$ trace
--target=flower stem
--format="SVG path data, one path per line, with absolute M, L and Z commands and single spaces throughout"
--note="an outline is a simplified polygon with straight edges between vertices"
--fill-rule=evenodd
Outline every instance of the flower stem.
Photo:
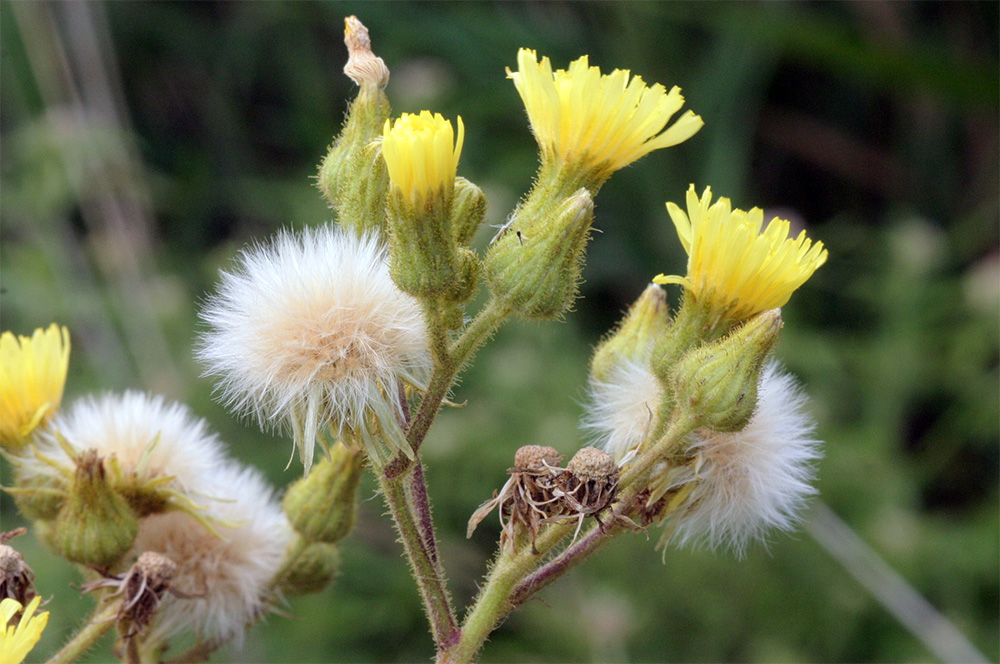
M 506 615 L 518 605 L 513 600 L 512 592 L 517 584 L 531 572 L 551 549 L 573 531 L 573 524 L 554 524 L 541 532 L 534 543 L 537 552 L 533 553 L 530 546 L 524 546 L 513 554 L 502 553 L 495 562 L 490 572 L 486 583 L 466 617 L 458 641 L 451 647 L 439 653 L 438 664 L 463 664 L 472 662 L 489 635 Z
M 383 474 L 378 474 L 380 486 L 394 521 L 422 598 L 435 643 L 439 652 L 457 640 L 458 628 L 447 589 L 443 571 L 437 558 L 436 547 L 430 523 L 429 507 L 426 503 L 426 495 L 419 489 L 407 491 L 407 487 L 414 479 L 408 476 L 405 482 L 388 478 Z
M 99 639 L 115 625 L 115 616 L 120 606 L 120 600 L 106 604 L 102 609 L 99 603 L 91 618 L 83 628 L 79 630 L 63 648 L 49 659 L 47 664 L 68 664 L 78 661 Z
M 602 527 L 595 523 L 584 536 L 564 550 L 555 558 L 528 575 L 514 587 L 510 595 L 510 602 L 515 607 L 520 606 L 540 590 L 559 578 L 577 565 L 620 531 L 621 527 Z
M 436 367 L 417 411 L 411 420 L 406 433 L 406 438 L 414 453 L 418 452 L 427 433 L 457 375 L 469 361 L 475 352 L 496 330 L 510 313 L 510 309 L 492 297 L 458 338 L 450 346 L 447 355 L 447 361 L 436 361 Z M 400 455 L 386 466 L 383 472 L 390 479 L 401 475 L 408 470 L 412 462 L 404 455 Z

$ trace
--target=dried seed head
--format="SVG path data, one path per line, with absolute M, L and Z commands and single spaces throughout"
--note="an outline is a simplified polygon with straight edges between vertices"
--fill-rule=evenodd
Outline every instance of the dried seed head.
M 567 466 L 567 470 L 583 479 L 602 479 L 607 478 L 618 473 L 618 467 L 611 455 L 594 447 L 586 447 L 581 449 L 576 453 Z
M 155 617 L 165 593 L 171 589 L 172 582 L 178 568 L 176 563 L 165 555 L 154 552 L 143 552 L 125 574 L 104 577 L 84 585 L 83 590 L 94 591 L 100 588 L 115 588 L 103 601 L 109 601 L 115 597 L 121 596 L 119 607 L 114 619 L 121 639 L 121 650 L 124 652 L 132 638 L 144 633 Z
M 552 466 L 558 466 L 563 457 L 554 448 L 547 446 L 531 445 L 527 445 L 519 448 L 515 453 L 514 462 L 515 467 L 519 469 L 536 470 L 544 469 L 545 465 Z
M 0 600 L 8 598 L 16 600 L 23 606 L 27 605 L 36 595 L 33 585 L 34 573 L 24 560 L 22 554 L 6 544 L 0 544 Z M 4 533 L 0 533 L 0 542 L 4 541 Z M 23 532 L 23 528 L 18 530 Z

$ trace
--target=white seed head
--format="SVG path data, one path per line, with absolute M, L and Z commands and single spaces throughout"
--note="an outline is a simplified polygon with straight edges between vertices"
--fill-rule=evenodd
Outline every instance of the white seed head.
M 359 427 L 373 401 L 388 399 L 398 410 L 397 391 L 402 382 L 423 382 L 431 366 L 422 314 L 416 300 L 400 291 L 391 279 L 383 248 L 374 235 L 360 236 L 328 226 L 299 233 L 281 232 L 269 243 L 244 249 L 231 272 L 223 272 L 220 286 L 200 313 L 209 330 L 201 337 L 198 353 L 208 375 L 216 377 L 221 398 L 229 408 L 254 416 L 265 429 L 286 422 L 292 430 L 306 466 L 310 462 L 316 433 L 327 421 L 336 429 Z
M 162 554 L 177 564 L 171 587 L 188 597 L 166 594 L 151 627 L 156 635 L 166 638 L 179 632 L 193 630 L 203 639 L 240 640 L 246 625 L 266 609 L 268 584 L 279 570 L 285 549 L 292 537 L 291 529 L 271 489 L 256 470 L 228 461 L 211 469 L 204 479 L 211 484 L 210 497 L 202 499 L 203 513 L 215 532 L 188 513 L 175 511 L 153 515 L 141 520 L 132 555 L 138 558 L 149 551 Z
M 659 408 L 662 397 L 661 386 L 643 358 L 623 359 L 606 372 L 606 378 L 602 381 L 592 380 L 590 386 L 589 407 L 584 417 L 583 426 L 595 444 L 613 456 L 618 463 L 634 448 L 644 440 Z
M 814 425 L 805 411 L 807 399 L 791 375 L 784 373 L 776 362 L 772 362 L 765 367 L 759 389 L 757 409 L 745 429 L 734 433 L 720 433 L 701 430 L 692 435 L 690 453 L 701 456 L 701 464 L 686 477 L 674 480 L 675 485 L 695 480 L 696 484 L 685 503 L 675 515 L 673 537 L 678 544 L 702 542 L 714 547 L 728 545 L 740 556 L 752 539 L 763 539 L 769 529 L 790 530 L 798 523 L 799 514 L 807 499 L 817 493 L 812 484 L 815 473 L 815 463 L 821 457 L 820 442 L 813 437 Z
M 171 477 L 170 487 L 189 497 L 203 485 L 200 478 L 206 469 L 218 465 L 225 457 L 220 440 L 209 431 L 206 421 L 195 417 L 184 404 L 166 402 L 162 397 L 134 391 L 118 394 L 109 393 L 85 398 L 75 402 L 55 418 L 49 430 L 39 436 L 37 451 L 67 469 L 76 467 L 70 452 L 77 454 L 93 449 L 99 457 L 116 459 L 125 475 L 132 477 L 139 483 Z M 36 457 L 26 457 L 20 465 L 19 482 L 30 485 L 35 477 L 51 477 L 55 471 L 52 466 Z M 59 444 L 56 436 L 61 436 L 68 444 L 69 450 Z

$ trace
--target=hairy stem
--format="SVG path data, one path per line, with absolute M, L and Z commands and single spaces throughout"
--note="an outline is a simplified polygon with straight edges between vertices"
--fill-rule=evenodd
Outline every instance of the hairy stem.
M 107 604 L 102 608 L 99 603 L 92 616 L 84 627 L 77 632 L 66 645 L 49 660 L 47 664 L 68 664 L 78 661 L 99 639 L 115 625 L 115 617 L 122 601 L 118 600 Z
M 527 576 L 514 587 L 510 595 L 510 603 L 515 607 L 520 606 L 540 590 L 559 578 L 584 560 L 606 542 L 621 531 L 621 527 L 602 527 L 595 523 L 584 536 L 568 547 L 555 558 L 542 566 Z
M 410 422 L 406 435 L 407 440 L 414 452 L 419 450 L 435 417 L 461 369 L 470 361 L 476 350 L 491 336 L 511 312 L 504 305 L 491 298 L 483 308 L 448 349 L 447 361 L 436 362 L 435 370 L 418 409 Z M 386 477 L 391 478 L 398 477 L 408 470 L 412 462 L 405 456 L 401 454 L 386 466 L 383 472 Z
M 414 502 L 420 504 L 420 499 L 413 500 L 413 490 L 407 491 L 406 483 L 412 486 L 413 478 L 409 477 L 403 482 L 387 478 L 381 473 L 378 479 L 387 505 L 391 513 L 420 592 L 436 646 L 439 651 L 456 641 L 458 628 L 447 589 L 443 571 L 438 561 L 432 529 L 428 528 L 430 522 L 429 505 L 423 514 Z M 419 525 L 427 519 L 423 528 Z M 422 501 L 427 501 L 424 493 Z
M 535 568 L 548 552 L 574 530 L 573 524 L 554 524 L 542 531 L 535 541 L 536 552 L 532 553 L 532 546 L 523 546 L 513 554 L 502 553 L 492 566 L 486 583 L 465 619 L 458 642 L 438 655 L 439 664 L 464 664 L 472 661 L 490 634 L 504 617 L 517 606 L 513 601 L 512 592 L 517 584 Z

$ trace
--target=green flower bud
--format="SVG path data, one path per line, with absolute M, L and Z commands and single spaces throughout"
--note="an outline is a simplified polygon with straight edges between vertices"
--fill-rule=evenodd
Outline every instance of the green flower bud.
M 544 198 L 551 192 L 541 186 L 514 214 L 513 218 L 494 241 L 485 258 L 486 275 L 493 295 L 516 313 L 529 319 L 548 320 L 557 318 L 570 309 L 576 298 L 593 217 L 593 200 L 589 191 L 581 188 L 572 195 L 554 204 Z
M 390 105 L 384 90 L 389 78 L 389 72 L 383 61 L 373 54 L 367 29 L 353 16 L 345 19 L 345 39 L 349 52 L 349 60 L 343 71 L 360 87 L 358 96 L 350 105 L 343 129 L 321 163 L 317 181 L 318 187 L 338 214 L 340 223 L 360 233 L 373 228 L 381 229 L 384 222 L 385 195 L 388 185 L 388 177 L 377 139 L 390 112 Z
M 277 589 L 287 596 L 301 595 L 321 591 L 332 582 L 340 566 L 340 556 L 336 545 L 324 542 L 306 542 L 300 538 L 290 544 L 282 570 L 278 573 Z
M 613 367 L 623 360 L 641 358 L 649 351 L 652 343 L 661 336 L 670 333 L 670 318 L 665 291 L 657 284 L 650 284 L 631 306 L 625 316 L 614 330 L 598 345 L 591 362 L 590 373 L 592 380 L 605 381 Z
M 486 196 L 478 186 L 462 177 L 456 177 L 454 181 L 454 190 L 452 196 L 450 219 L 452 233 L 456 244 L 460 247 L 468 247 L 472 241 L 477 231 L 484 221 L 487 205 Z
M 57 551 L 70 561 L 110 570 L 131 549 L 139 527 L 138 519 L 126 502 L 108 483 L 102 457 L 98 457 L 96 450 L 86 450 L 76 461 L 77 466 L 68 498 L 56 519 L 52 540 Z
M 780 310 L 774 309 L 755 316 L 721 339 L 704 344 L 684 354 L 671 371 L 671 385 L 677 409 L 695 417 L 700 426 L 719 432 L 732 432 L 742 430 L 750 419 L 756 407 L 758 385 L 763 364 L 778 340 L 782 322 Z
M 325 458 L 315 465 L 309 474 L 296 482 L 288 489 L 283 502 L 284 509 L 293 527 L 306 541 L 335 543 L 349 534 L 355 522 L 360 481 L 364 466 L 364 454 L 338 443 L 331 449 L 329 458 Z

